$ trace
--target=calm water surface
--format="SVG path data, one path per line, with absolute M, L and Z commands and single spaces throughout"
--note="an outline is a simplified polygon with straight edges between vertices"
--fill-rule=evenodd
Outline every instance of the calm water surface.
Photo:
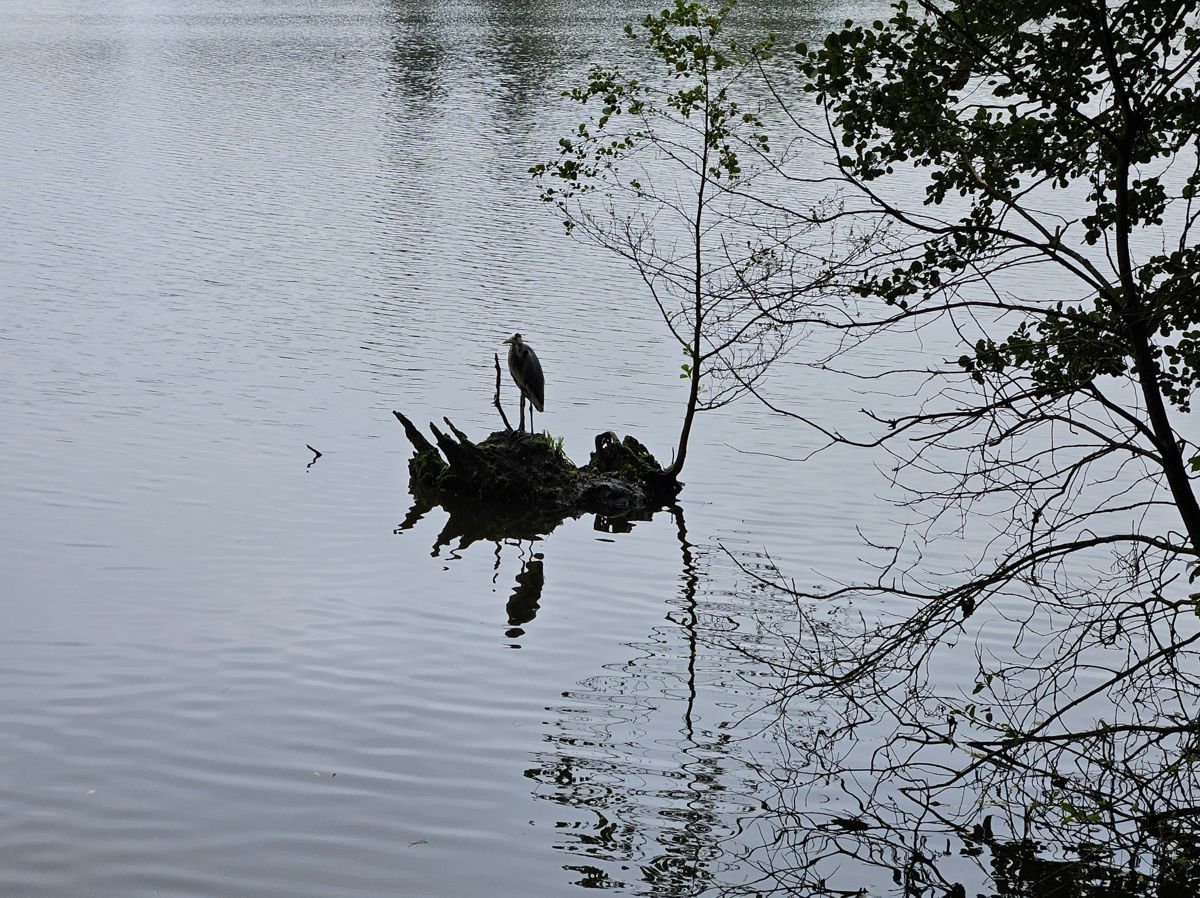
M 584 885 L 660 894 L 697 895 L 724 872 L 721 845 L 755 807 L 755 782 L 734 761 L 734 727 L 757 672 L 697 641 L 696 621 L 735 628 L 745 619 L 731 564 L 707 546 L 770 551 L 795 570 L 857 558 L 856 524 L 884 522 L 871 483 L 833 457 L 799 467 L 741 449 L 800 455 L 811 437 L 744 404 L 701 420 L 686 479 L 684 519 L 665 515 L 618 535 L 579 519 L 538 543 L 433 548 L 444 520 L 437 511 L 404 533 L 408 447 L 390 409 L 484 433 L 498 424 L 490 407 L 492 354 L 511 331 L 526 333 L 548 372 L 546 425 L 581 459 L 598 431 L 634 432 L 666 458 L 684 397 L 677 356 L 621 263 L 564 239 L 527 180 L 526 168 L 546 155 L 570 114 L 554 98 L 590 62 L 628 52 L 618 28 L 647 8 L 636 3 L 219 2 L 6 2 L 0 11 L 0 304 L 0 646 L 0 894 L 21 896 L 250 895 L 564 895 Z M 846 3 L 746 4 L 746 21 L 809 37 L 847 12 Z M 776 388 L 837 418 L 862 403 L 824 394 L 784 371 Z

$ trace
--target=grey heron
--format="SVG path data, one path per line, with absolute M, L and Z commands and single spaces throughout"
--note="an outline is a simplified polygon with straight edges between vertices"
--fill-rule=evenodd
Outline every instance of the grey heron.
M 509 371 L 521 394 L 519 431 L 524 429 L 525 400 L 530 402 L 530 431 L 533 432 L 533 409 L 542 412 L 544 408 L 544 380 L 543 371 L 539 360 L 532 348 L 524 342 L 520 333 L 515 333 L 512 337 L 502 341 L 510 347 L 507 358 Z

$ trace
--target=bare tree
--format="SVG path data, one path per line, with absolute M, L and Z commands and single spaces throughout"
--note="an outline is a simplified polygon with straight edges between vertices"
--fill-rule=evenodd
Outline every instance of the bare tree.
M 740 49 L 723 34 L 731 4 L 711 11 L 696 3 L 677 0 L 674 5 L 626 30 L 629 37 L 644 44 L 651 58 L 648 74 L 633 76 L 611 67 L 593 68 L 586 84 L 566 94 L 595 112 L 560 144 L 558 159 L 530 169 L 542 186 L 542 198 L 560 210 L 567 232 L 601 246 L 627 260 L 639 274 L 668 331 L 684 355 L 680 377 L 688 381 L 688 397 L 671 473 L 683 470 L 696 413 L 724 406 L 755 386 L 788 346 L 793 329 L 780 317 L 765 314 L 755 299 L 771 283 L 786 279 L 792 300 L 813 287 L 814 257 L 796 251 L 800 241 L 815 230 L 811 221 L 782 213 L 750 189 L 757 176 L 777 170 L 782 160 L 771 153 L 759 107 L 766 97 L 758 69 L 771 41 Z

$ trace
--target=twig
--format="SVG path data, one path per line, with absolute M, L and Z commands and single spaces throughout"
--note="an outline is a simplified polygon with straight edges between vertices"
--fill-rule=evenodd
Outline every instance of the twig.
M 500 398 L 501 371 L 498 356 L 498 354 L 494 354 L 494 359 L 496 375 L 496 388 L 494 398 L 494 404 L 502 419 L 507 430 L 512 431 L 511 425 L 501 405 Z
M 306 466 L 306 470 L 312 466 L 323 454 L 307 443 L 306 446 L 314 455 L 313 459 Z

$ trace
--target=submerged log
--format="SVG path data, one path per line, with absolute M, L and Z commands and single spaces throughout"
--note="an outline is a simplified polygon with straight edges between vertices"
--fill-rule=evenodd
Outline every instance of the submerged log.
M 646 447 L 630 435 L 621 440 L 612 432 L 598 435 L 589 462 L 578 468 L 548 435 L 498 430 L 476 444 L 444 417 L 447 433 L 431 423 L 432 442 L 400 412 L 394 412 L 416 452 L 409 463 L 411 490 L 417 502 L 406 523 L 409 527 L 431 507 L 440 504 L 460 520 L 451 524 L 457 532 L 444 534 L 443 544 L 454 536 L 468 543 L 478 539 L 527 538 L 549 532 L 565 519 L 592 512 L 610 518 L 643 518 L 673 503 L 682 485 L 658 463 Z

